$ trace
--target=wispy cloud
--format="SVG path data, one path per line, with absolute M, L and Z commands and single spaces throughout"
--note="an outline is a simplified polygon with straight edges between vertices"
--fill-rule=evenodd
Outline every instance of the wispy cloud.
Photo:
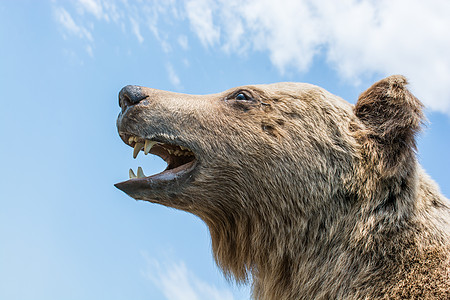
M 142 35 L 141 34 L 139 24 L 136 20 L 130 17 L 130 21 L 132 29 L 132 31 L 136 37 L 138 39 L 139 43 L 143 43 L 144 39 Z
M 70 14 L 64 8 L 60 7 L 55 7 L 53 11 L 54 16 L 57 22 L 70 34 L 72 34 L 80 38 L 85 39 L 92 41 L 93 39 L 92 35 L 89 30 L 88 30 L 84 27 L 76 24 L 74 20 Z
M 182 87 L 180 86 L 181 82 L 177 74 L 174 69 L 173 65 L 171 63 L 167 63 L 166 65 L 166 69 L 168 74 L 169 80 L 171 83 L 173 85 L 178 88 Z
M 234 300 L 233 295 L 231 291 L 226 289 L 220 289 L 198 278 L 197 276 L 187 269 L 186 265 L 182 262 L 174 263 L 175 262 L 166 263 L 162 263 L 143 254 L 147 262 L 147 268 L 142 274 L 153 283 L 161 292 L 167 300 Z

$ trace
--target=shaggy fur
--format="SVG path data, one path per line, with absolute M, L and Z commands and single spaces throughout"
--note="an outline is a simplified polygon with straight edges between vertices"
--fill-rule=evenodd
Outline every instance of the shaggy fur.
M 147 189 L 138 186 L 124 190 L 132 197 L 187 211 L 200 217 L 209 228 L 215 260 L 226 276 L 245 283 L 251 277 L 253 281 L 253 298 L 261 299 L 450 299 L 450 215 L 449 202 L 418 164 L 415 153 L 415 137 L 423 121 L 422 105 L 406 88 L 407 82 L 403 76 L 392 76 L 376 83 L 362 94 L 354 106 L 318 87 L 309 84 L 285 83 L 240 87 L 216 95 L 191 96 L 144 88 L 145 100 L 124 109 L 118 120 L 119 132 L 147 138 L 159 137 L 177 144 L 187 145 L 195 154 L 198 164 L 190 180 Z M 244 92 L 248 99 L 242 100 L 235 96 Z

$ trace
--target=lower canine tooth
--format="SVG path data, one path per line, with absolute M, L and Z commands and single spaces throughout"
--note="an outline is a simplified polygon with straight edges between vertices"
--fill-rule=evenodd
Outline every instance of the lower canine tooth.
M 131 168 L 129 171 L 129 178 L 132 179 L 137 177 Z
M 144 178 L 145 176 L 141 167 L 138 167 L 137 173 L 137 177 L 140 178 Z
M 133 152 L 133 158 L 136 158 L 140 150 L 143 148 L 144 144 L 145 143 L 139 142 L 135 144 Z

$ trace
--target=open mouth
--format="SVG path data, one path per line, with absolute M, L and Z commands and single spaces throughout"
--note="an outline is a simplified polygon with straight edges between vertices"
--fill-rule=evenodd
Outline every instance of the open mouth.
M 145 189 L 156 189 L 167 188 L 168 185 L 174 185 L 178 186 L 188 180 L 191 176 L 197 164 L 197 160 L 193 151 L 186 147 L 169 142 L 163 142 L 157 138 L 153 139 L 147 139 L 134 135 L 121 133 L 120 135 L 124 142 L 133 148 L 133 158 L 136 158 L 142 151 L 145 156 L 150 153 L 161 157 L 167 164 L 167 168 L 162 172 L 149 176 L 145 175 L 142 168 L 139 166 L 135 173 L 131 168 L 129 171 L 129 180 L 114 185 L 130 195 L 138 190 Z

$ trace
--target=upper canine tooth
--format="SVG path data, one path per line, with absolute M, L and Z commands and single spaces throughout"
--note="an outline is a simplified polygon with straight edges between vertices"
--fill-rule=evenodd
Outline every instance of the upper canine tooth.
M 144 154 L 147 155 L 151 149 L 156 143 L 156 142 L 148 140 L 145 140 L 144 150 Z
M 144 144 L 145 143 L 139 142 L 137 142 L 134 147 L 133 154 L 133 158 L 136 158 L 140 150 L 143 148 Z
M 132 136 L 130 136 L 128 140 L 128 144 L 130 144 L 134 141 L 134 137 Z

